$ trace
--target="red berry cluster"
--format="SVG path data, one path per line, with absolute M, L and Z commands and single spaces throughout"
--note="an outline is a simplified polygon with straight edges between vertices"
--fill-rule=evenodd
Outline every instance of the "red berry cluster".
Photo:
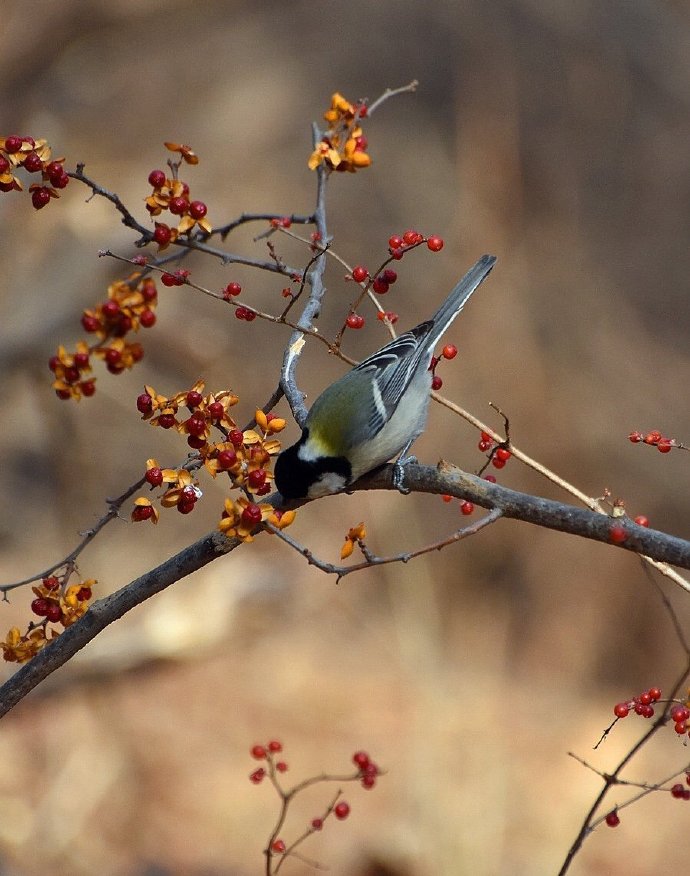
M 624 718 L 632 711 L 636 714 L 646 718 L 650 718 L 654 716 L 655 712 L 653 704 L 659 701 L 662 695 L 661 690 L 657 687 L 653 687 L 634 697 L 630 700 L 617 703 L 614 707 L 614 715 L 619 719 Z
M 499 444 L 494 448 L 494 438 L 483 430 L 480 434 L 480 439 L 477 446 L 480 451 L 484 453 L 491 450 L 490 460 L 492 465 L 497 469 L 502 469 L 511 457 L 512 453 L 505 444 Z
M 165 171 L 158 169 L 152 170 L 148 176 L 148 181 L 154 190 L 145 200 L 147 210 L 152 217 L 156 217 L 167 211 L 179 219 L 176 229 L 163 222 L 156 222 L 152 239 L 158 246 L 159 251 L 164 250 L 182 234 L 191 234 L 196 227 L 205 234 L 210 234 L 213 228 L 206 217 L 208 210 L 204 201 L 191 199 L 189 184 L 177 178 L 177 171 L 182 160 L 189 164 L 198 164 L 198 158 L 189 147 L 166 142 L 166 147 L 172 151 L 181 153 L 181 161 L 172 164 L 173 176 L 169 178 Z
M 90 355 L 103 360 L 109 373 L 116 375 L 132 367 L 143 358 L 144 352 L 141 343 L 125 341 L 125 337 L 131 332 L 136 332 L 141 328 L 150 329 L 156 322 L 157 291 L 155 282 L 150 277 L 142 278 L 142 272 L 135 272 L 126 280 L 117 281 L 108 287 L 108 299 L 92 308 L 84 310 L 81 320 L 82 327 L 88 334 L 95 334 L 99 342 L 90 346 L 81 340 L 76 346 L 76 352 L 68 354 L 61 345 L 56 355 L 49 360 L 49 366 L 56 376 L 52 385 L 58 397 L 64 399 L 92 396 L 95 391 L 95 379 L 83 377 L 86 373 L 91 371 Z
M 388 292 L 391 285 L 393 285 L 397 280 L 398 276 L 396 271 L 387 268 L 375 277 L 372 283 L 372 288 L 375 293 L 380 294 L 384 294 Z
M 443 385 L 441 377 L 436 374 L 436 369 L 441 360 L 441 359 L 450 360 L 454 359 L 457 355 L 458 351 L 456 346 L 453 344 L 448 344 L 443 347 L 440 357 L 432 356 L 428 370 L 432 372 L 432 382 L 431 386 L 432 390 L 436 391 L 440 390 Z
M 675 439 L 666 437 L 659 430 L 654 430 L 644 433 L 635 430 L 629 434 L 628 439 L 633 443 L 644 443 L 652 446 L 656 446 L 659 452 L 664 453 L 670 452 L 672 448 L 678 446 Z
M 283 216 L 281 217 L 275 217 L 270 220 L 271 226 L 275 228 L 290 228 L 292 223 L 292 219 L 288 216 Z
M 372 789 L 376 783 L 377 777 L 380 773 L 379 767 L 370 757 L 366 751 L 356 751 L 352 758 L 353 762 L 358 768 L 358 777 L 363 788 L 368 789 Z
M 279 452 L 280 446 L 274 436 L 285 427 L 285 420 L 260 410 L 254 412 L 258 430 L 242 431 L 228 412 L 240 399 L 228 390 L 203 395 L 204 381 L 198 381 L 192 388 L 169 397 L 158 394 L 150 385 L 136 398 L 136 406 L 143 419 L 166 430 L 173 429 L 187 437 L 187 445 L 197 452 L 205 468 L 214 478 L 219 474 L 229 474 L 233 485 L 254 496 L 270 494 L 273 475 L 269 472 L 271 456 Z M 162 469 L 154 459 L 149 459 L 144 477 L 153 489 L 165 484 L 166 490 L 160 501 L 164 508 L 176 507 L 180 513 L 191 513 L 202 493 L 186 469 Z M 277 513 L 269 505 L 259 505 L 244 497 L 235 502 L 228 498 L 219 527 L 225 532 L 251 541 L 251 533 L 262 520 L 268 519 L 280 528 L 289 525 L 295 517 L 293 512 Z M 131 517 L 133 521 L 158 520 L 158 514 L 148 498 L 137 498 Z M 214 428 L 220 432 L 221 441 L 213 442 L 210 434 Z
M 161 283 L 167 287 L 181 286 L 184 285 L 191 271 L 184 269 L 179 269 L 173 273 L 165 272 L 161 275 Z
M 401 259 L 406 252 L 426 242 L 428 249 L 433 252 L 438 252 L 444 247 L 444 242 L 442 238 L 436 235 L 426 237 L 419 232 L 411 229 L 405 231 L 402 235 L 394 235 L 389 238 L 388 244 L 390 255 L 397 260 Z
M 57 189 L 64 189 L 69 182 L 69 177 L 64 168 L 64 158 L 51 159 L 51 151 L 47 141 L 26 136 L 11 135 L 5 138 L 0 138 L 0 191 L 7 192 L 14 190 L 21 191 L 23 187 L 19 178 L 14 175 L 14 171 L 21 166 L 29 174 L 41 173 L 42 183 L 32 183 L 29 187 L 34 208 L 38 210 L 46 206 L 52 198 L 60 198 Z
M 255 311 L 250 308 L 243 305 L 241 305 L 235 308 L 235 317 L 240 320 L 243 320 L 249 322 L 253 321 L 257 315 L 256 311 Z
M 675 783 L 670 790 L 671 796 L 676 799 L 690 800 L 690 788 L 685 787 L 682 783 Z M 686 782 L 690 784 L 690 775 L 686 773 Z
M 352 759 L 358 771 L 348 777 L 322 775 L 301 783 L 289 791 L 283 790 L 279 781 L 278 773 L 285 773 L 288 768 L 286 761 L 276 759 L 282 749 L 282 744 L 275 739 L 265 744 L 256 744 L 251 747 L 250 754 L 256 760 L 265 761 L 265 765 L 259 766 L 249 774 L 249 781 L 257 785 L 269 777 L 283 804 L 279 825 L 283 823 L 286 807 L 297 793 L 318 782 L 335 781 L 341 782 L 345 780 L 359 781 L 363 788 L 368 789 L 374 788 L 381 770 L 365 751 L 354 752 Z M 349 803 L 341 798 L 342 791 L 338 791 L 334 799 L 322 815 L 312 818 L 306 831 L 288 847 L 284 839 L 276 835 L 277 829 L 271 837 L 267 851 L 269 858 L 271 853 L 278 855 L 290 854 L 312 833 L 322 830 L 325 822 L 331 815 L 341 821 L 347 818 L 352 810 Z

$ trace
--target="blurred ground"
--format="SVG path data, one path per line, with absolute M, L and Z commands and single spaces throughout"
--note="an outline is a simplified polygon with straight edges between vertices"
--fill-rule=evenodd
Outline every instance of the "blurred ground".
M 489 399 L 510 413 L 514 442 L 594 496 L 608 486 L 658 527 L 687 537 L 687 464 L 681 453 L 664 456 L 624 440 L 629 430 L 655 428 L 687 441 L 689 200 L 690 15 L 684 3 L 539 1 L 318 4 L 64 0 L 30 16 L 25 5 L 5 6 L 0 34 L 0 132 L 41 135 L 139 212 L 149 170 L 163 163 L 162 140 L 189 142 L 203 159 L 187 176 L 217 225 L 247 211 L 308 212 L 315 180 L 306 167 L 311 128 L 336 89 L 353 100 L 419 79 L 419 92 L 389 102 L 368 124 L 372 170 L 331 180 L 328 215 L 337 250 L 352 263 L 376 264 L 390 234 L 411 226 L 446 238 L 444 253 L 405 259 L 390 305 L 408 326 L 428 314 L 474 259 L 486 251 L 499 255 L 499 264 L 452 334 L 462 353 L 444 372 L 446 394 L 490 421 Z M 215 564 L 130 614 L 2 722 L 0 735 L 0 875 L 208 876 L 257 873 L 277 807 L 268 788 L 249 785 L 251 743 L 280 736 L 295 780 L 322 770 L 344 771 L 355 748 L 366 748 L 388 772 L 374 792 L 348 787 L 351 818 L 328 827 L 304 849 L 336 875 L 555 874 L 599 783 L 565 754 L 571 749 L 606 770 L 630 747 L 642 723 L 630 717 L 598 752 L 591 752 L 617 701 L 653 684 L 668 685 L 684 661 L 660 599 L 635 560 L 621 552 L 506 521 L 441 554 L 334 583 L 267 538 Z M 25 194 L 1 197 L 0 353 L 5 388 L 0 402 L 4 511 L 0 521 L 0 580 L 24 578 L 64 555 L 103 509 L 103 499 L 134 481 L 148 455 L 174 465 L 180 444 L 132 416 L 143 382 L 172 393 L 203 375 L 211 387 L 234 387 L 247 417 L 272 392 L 283 334 L 262 323 L 240 324 L 225 309 L 182 290 L 165 290 L 144 363 L 129 376 L 99 380 L 97 396 L 77 407 L 53 399 L 45 364 L 58 342 L 75 343 L 82 308 L 103 298 L 117 267 L 95 257 L 103 246 L 127 253 L 132 240 L 113 210 L 72 183 L 59 202 L 36 214 Z M 457 511 L 427 497 L 354 496 L 329 500 L 303 512 L 291 533 L 334 561 L 348 526 L 367 520 L 373 549 L 384 554 L 426 542 L 458 525 Z M 686 865 L 688 850 L 685 806 L 659 794 L 624 812 L 620 828 L 590 836 L 571 873 L 637 876 Z M 116 589 L 215 525 L 223 494 L 218 486 L 190 517 L 168 514 L 159 528 L 112 525 L 83 557 L 82 571 L 99 579 L 99 595 Z M 480 464 L 474 431 L 437 408 L 416 452 L 424 462 L 443 456 L 471 470 Z M 275 309 L 281 281 L 198 259 L 189 263 L 199 281 L 213 288 L 238 279 L 250 303 Z M 669 731 L 642 756 L 633 777 L 655 781 L 683 765 L 686 754 Z M 340 368 L 310 348 L 300 378 L 312 397 Z M 511 463 L 500 479 L 512 487 L 563 498 L 536 476 Z M 338 325 L 349 291 L 333 266 L 327 275 L 334 308 L 321 321 L 325 332 Z M 27 620 L 29 596 L 18 592 L 3 610 L 2 630 Z M 330 797 L 316 792 L 292 812 L 294 836 Z M 228 240 L 228 249 L 264 257 L 250 230 Z M 364 354 L 383 340 L 375 326 L 350 342 L 353 354 Z M 687 598 L 664 584 L 687 631 Z M 300 266 L 305 253 L 285 245 L 284 256 Z M 295 860 L 284 873 L 314 872 Z

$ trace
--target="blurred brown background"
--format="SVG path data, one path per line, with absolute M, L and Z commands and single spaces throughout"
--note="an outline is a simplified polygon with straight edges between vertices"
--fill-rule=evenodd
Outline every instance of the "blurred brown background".
M 627 443 L 629 430 L 655 428 L 687 441 L 688 358 L 690 15 L 686 3 L 507 1 L 498 2 L 202 3 L 68 0 L 39 7 L 4 3 L 0 36 L 0 132 L 43 136 L 143 216 L 148 171 L 164 164 L 163 140 L 191 143 L 203 160 L 184 174 L 217 225 L 245 211 L 307 212 L 312 208 L 315 178 L 306 167 L 312 119 L 320 119 L 333 90 L 355 100 L 419 78 L 419 93 L 389 101 L 366 126 L 375 165 L 367 172 L 331 180 L 328 217 L 337 250 L 352 263 L 377 264 L 390 234 L 411 227 L 446 238 L 443 254 L 406 257 L 389 303 L 407 326 L 427 316 L 476 256 L 494 251 L 500 263 L 451 334 L 462 355 L 443 371 L 447 394 L 493 424 L 490 399 L 509 413 L 515 443 L 593 496 L 608 487 L 656 526 L 687 537 L 688 460 Z M 268 787 L 249 785 L 251 743 L 281 737 L 294 781 L 323 770 L 344 772 L 354 749 L 365 747 L 388 772 L 374 792 L 346 788 L 353 815 L 313 838 L 303 850 L 338 875 L 555 874 L 600 782 L 565 754 L 574 751 L 608 770 L 643 729 L 642 719 L 628 718 L 599 751 L 591 751 L 618 700 L 675 677 L 684 659 L 657 593 L 631 555 L 507 521 L 450 550 L 348 579 L 339 587 L 267 537 L 183 582 L 118 623 L 0 725 L 0 875 L 213 876 L 262 872 L 261 852 L 278 808 Z M 148 455 L 172 465 L 180 458 L 180 439 L 148 428 L 134 414 L 134 400 L 144 381 L 169 394 L 204 376 L 209 386 L 237 390 L 245 419 L 274 387 L 284 332 L 264 323 L 241 324 L 223 307 L 183 289 L 164 290 L 144 364 L 119 379 L 99 375 L 97 396 L 76 406 L 55 400 L 45 364 L 58 343 L 78 340 L 80 308 L 101 300 L 118 267 L 96 257 L 102 246 L 128 253 L 132 239 L 111 207 L 72 182 L 59 202 L 36 214 L 25 194 L 0 197 L 3 514 L 0 519 L 1 581 L 23 578 L 63 556 L 104 509 L 103 501 L 137 478 Z M 423 544 L 461 524 L 457 509 L 430 497 L 369 496 L 330 499 L 302 512 L 291 533 L 334 562 L 347 527 L 365 519 L 373 549 L 383 554 Z M 621 827 L 591 836 L 571 872 L 638 876 L 687 863 L 686 805 L 657 794 L 623 813 Z M 120 587 L 215 525 L 224 492 L 218 484 L 189 518 L 168 512 L 159 528 L 114 523 L 82 558 L 82 573 L 99 578 L 98 596 Z M 442 456 L 472 470 L 481 464 L 474 431 L 436 407 L 416 452 L 428 463 Z M 249 303 L 277 309 L 282 282 L 276 277 L 195 259 L 188 266 L 211 289 L 239 279 Z M 668 730 L 636 762 L 630 777 L 655 781 L 684 765 L 685 749 Z M 341 367 L 310 346 L 299 377 L 312 397 Z M 341 271 L 331 266 L 324 332 L 338 325 L 350 296 Z M 331 797 L 323 788 L 296 802 L 284 835 L 293 838 Z M 500 478 L 510 486 L 568 500 L 542 480 L 511 462 Z M 19 591 L 3 609 L 2 631 L 28 619 L 29 591 Z M 364 354 L 384 340 L 378 326 L 348 340 L 352 354 Z M 251 228 L 229 239 L 229 250 L 263 257 Z M 687 631 L 690 614 L 682 592 L 662 583 Z M 284 257 L 301 266 L 305 251 L 281 241 Z M 314 872 L 295 860 L 283 872 Z

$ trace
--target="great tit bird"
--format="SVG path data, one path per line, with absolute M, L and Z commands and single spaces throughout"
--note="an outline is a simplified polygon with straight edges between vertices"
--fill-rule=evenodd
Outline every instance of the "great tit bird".
M 399 455 L 398 466 L 404 465 L 406 452 L 426 426 L 432 379 L 430 364 L 436 344 L 458 315 L 469 298 L 491 271 L 496 261 L 494 256 L 484 255 L 455 286 L 433 317 L 389 342 L 332 384 L 316 399 L 307 416 L 300 439 L 279 455 L 274 468 L 275 484 L 284 499 L 315 498 L 342 490 L 360 477 Z

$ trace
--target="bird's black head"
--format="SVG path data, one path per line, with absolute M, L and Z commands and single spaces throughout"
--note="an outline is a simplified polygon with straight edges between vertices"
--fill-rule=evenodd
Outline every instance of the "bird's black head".
M 335 492 L 350 482 L 352 471 L 348 458 L 327 456 L 305 459 L 305 443 L 309 437 L 306 429 L 297 443 L 283 451 L 276 461 L 274 469 L 275 485 L 285 501 L 309 497 L 313 498 Z

